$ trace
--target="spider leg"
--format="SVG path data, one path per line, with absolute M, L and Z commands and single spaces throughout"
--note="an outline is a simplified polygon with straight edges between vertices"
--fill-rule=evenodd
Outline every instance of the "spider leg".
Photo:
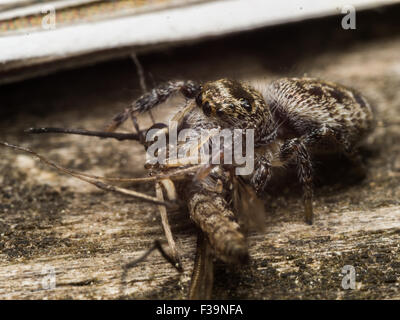
M 114 116 L 110 122 L 105 126 L 104 130 L 107 132 L 113 132 L 125 122 L 129 117 L 130 111 L 131 113 L 131 108 L 126 108 L 121 112 L 120 112 Z
M 169 97 L 178 92 L 181 92 L 186 98 L 193 99 L 200 92 L 201 86 L 193 81 L 170 81 L 166 83 L 159 86 L 144 94 L 139 98 L 133 102 L 132 106 L 128 108 L 114 116 L 110 123 L 106 127 L 106 131 L 114 131 L 128 119 L 131 113 L 142 113 L 147 112 L 162 103 L 166 101 Z
M 297 164 L 299 179 L 303 187 L 303 195 L 305 211 L 305 219 L 308 224 L 312 224 L 313 218 L 313 214 L 312 199 L 313 195 L 312 184 L 312 164 L 309 152 L 312 148 L 315 148 L 318 144 L 324 140 L 326 142 L 331 141 L 338 147 L 349 157 L 351 161 L 360 162 L 360 159 L 355 152 L 352 151 L 350 142 L 344 138 L 347 135 L 336 131 L 326 126 L 322 126 L 321 128 L 315 130 L 309 134 L 299 138 L 291 139 L 285 142 L 280 151 L 280 160 L 285 163 L 294 158 Z M 318 148 L 322 148 L 321 144 Z
M 183 96 L 189 99 L 194 99 L 200 91 L 201 86 L 193 81 L 170 81 L 155 88 L 150 91 L 142 96 L 134 102 L 131 108 L 132 112 L 137 112 L 141 113 L 146 112 L 152 109 L 162 103 L 166 101 L 169 97 L 178 92 L 182 92 Z
M 303 140 L 298 138 L 293 138 L 284 143 L 284 144 L 281 148 L 279 157 L 282 162 L 285 163 L 289 162 L 292 159 L 294 159 L 296 163 L 298 172 L 298 177 L 303 188 L 303 198 L 305 213 L 305 222 L 311 225 L 313 222 L 313 211 L 312 200 L 313 196 L 312 181 L 312 164 L 310 156 L 306 146 Z
M 360 155 L 358 151 L 346 138 L 348 135 L 326 127 L 325 126 L 321 128 L 314 131 L 310 134 L 304 138 L 304 142 L 307 146 L 311 147 L 317 144 L 322 140 L 329 139 L 333 142 L 353 165 L 355 174 L 361 179 L 366 176 L 366 168 L 363 163 Z
M 271 164 L 263 155 L 256 160 L 254 175 L 253 173 L 251 180 L 251 183 L 255 189 L 258 194 L 262 193 L 271 177 L 272 174 L 271 169 Z

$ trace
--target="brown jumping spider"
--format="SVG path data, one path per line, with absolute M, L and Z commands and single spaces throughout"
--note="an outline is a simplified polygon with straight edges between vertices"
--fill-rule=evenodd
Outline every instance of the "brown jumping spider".
M 223 79 L 200 84 L 190 81 L 171 82 L 154 89 L 137 100 L 132 107 L 117 115 L 107 129 L 113 131 L 131 115 L 148 111 L 164 101 L 175 92 L 180 91 L 189 101 L 179 116 L 180 128 L 225 128 L 246 129 L 253 128 L 255 133 L 255 169 L 250 178 L 250 183 L 261 196 L 270 179 L 273 167 L 282 167 L 292 161 L 297 165 L 298 177 L 303 187 L 304 197 L 305 219 L 308 224 L 312 224 L 313 219 L 312 196 L 312 168 L 311 155 L 315 153 L 333 153 L 342 152 L 353 161 L 358 161 L 357 145 L 371 131 L 373 124 L 373 114 L 370 106 L 364 97 L 356 91 L 338 84 L 310 78 L 282 78 L 257 90 L 248 84 L 228 79 Z
M 217 257 L 227 262 L 238 263 L 246 261 L 248 253 L 246 243 L 239 224 L 244 216 L 248 216 L 247 221 L 254 218 L 261 222 L 257 212 L 263 211 L 251 192 L 250 185 L 261 197 L 273 173 L 273 168 L 285 166 L 293 161 L 296 165 L 299 180 L 303 187 L 305 219 L 308 224 L 312 224 L 313 218 L 312 196 L 313 198 L 312 179 L 313 168 L 311 154 L 343 152 L 351 160 L 360 164 L 357 146 L 373 127 L 373 114 L 370 106 L 364 97 L 356 91 L 337 84 L 310 78 L 283 78 L 275 81 L 257 90 L 246 83 L 225 79 L 198 84 L 192 81 L 170 82 L 151 91 L 140 98 L 129 108 L 114 117 L 108 128 L 111 132 L 131 116 L 138 133 L 140 132 L 134 114 L 149 111 L 174 93 L 179 91 L 187 98 L 187 102 L 173 118 L 179 122 L 178 128 L 207 129 L 215 128 L 224 129 L 254 129 L 255 155 L 255 171 L 246 179 L 237 179 L 232 192 L 232 184 L 224 184 L 225 193 L 216 201 L 216 187 L 210 189 L 210 185 L 216 185 L 218 181 L 226 181 L 227 166 L 219 166 L 222 173 L 215 172 L 205 181 L 196 184 L 192 182 L 190 189 L 185 182 L 184 191 L 192 218 L 206 235 Z M 214 208 L 198 208 L 211 198 L 214 203 Z
M 60 167 L 40 156 L 45 161 L 54 167 L 106 190 L 122 193 L 158 204 L 167 238 L 172 254 L 165 253 L 159 243 L 155 245 L 165 257 L 175 264 L 180 260 L 166 217 L 166 207 L 172 203 L 163 200 L 163 189 L 170 200 L 182 199 L 189 210 L 191 218 L 202 231 L 191 286 L 191 297 L 206 298 L 211 294 L 207 285 L 212 284 L 212 255 L 228 263 L 242 263 L 248 260 L 248 250 L 243 225 L 256 219 L 256 224 L 262 224 L 264 207 L 255 194 L 261 197 L 276 168 L 285 166 L 292 162 L 297 166 L 298 178 L 303 187 L 305 219 L 308 224 L 313 222 L 312 190 L 313 166 L 311 159 L 312 154 L 342 152 L 353 161 L 358 161 L 357 146 L 373 127 L 373 115 L 370 106 L 364 97 L 356 91 L 337 84 L 310 78 L 283 78 L 257 89 L 243 82 L 225 79 L 200 84 L 192 81 L 172 81 L 153 89 L 136 100 L 131 107 L 116 115 L 107 127 L 106 132 L 50 128 L 30 129 L 31 133 L 58 132 L 84 134 L 121 139 L 139 140 L 146 148 L 145 134 L 148 130 L 140 130 L 136 114 L 148 112 L 168 99 L 173 93 L 181 92 L 186 99 L 186 104 L 175 113 L 172 119 L 178 123 L 178 131 L 187 128 L 195 130 L 208 129 L 254 129 L 254 171 L 247 177 L 235 176 L 232 169 L 235 165 L 179 165 L 149 166 L 151 177 L 139 179 L 125 179 L 96 177 Z M 157 198 L 101 182 L 100 180 L 112 181 L 155 182 Z M 137 134 L 113 133 L 129 117 L 133 122 Z M 166 125 L 157 123 L 150 128 L 167 131 Z M 16 148 L 36 154 L 29 150 L 12 146 Z

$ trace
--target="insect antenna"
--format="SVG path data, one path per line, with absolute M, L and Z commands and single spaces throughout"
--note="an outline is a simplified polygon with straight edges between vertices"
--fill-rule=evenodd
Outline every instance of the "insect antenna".
M 112 185 L 104 183 L 93 177 L 84 176 L 78 172 L 65 168 L 57 164 L 35 152 L 27 148 L 22 147 L 10 144 L 6 142 L 0 142 L 0 145 L 17 150 L 25 152 L 37 157 L 43 162 L 61 172 L 65 173 L 78 179 L 89 183 L 95 186 L 100 189 L 130 196 L 151 203 L 166 206 L 170 208 L 177 208 L 177 204 L 169 201 L 162 201 L 156 198 L 142 193 Z
M 93 136 L 101 138 L 111 138 L 116 139 L 120 141 L 125 140 L 131 140 L 140 141 L 140 134 L 136 133 L 121 133 L 101 131 L 93 131 L 81 129 L 68 129 L 64 128 L 46 127 L 40 128 L 30 128 L 24 131 L 27 133 L 34 134 L 54 133 L 71 134 L 89 136 Z

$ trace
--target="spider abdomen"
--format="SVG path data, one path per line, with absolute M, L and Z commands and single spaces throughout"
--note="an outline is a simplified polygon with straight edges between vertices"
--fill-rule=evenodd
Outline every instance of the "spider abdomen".
M 275 117 L 281 119 L 285 119 L 286 125 L 294 130 L 300 135 L 308 133 L 314 129 L 325 127 L 345 134 L 349 142 L 355 142 L 359 140 L 371 130 L 373 122 L 373 116 L 371 108 L 368 102 L 361 94 L 354 90 L 341 85 L 316 79 L 308 78 L 284 78 L 275 81 L 270 84 L 266 90 L 265 97 Z

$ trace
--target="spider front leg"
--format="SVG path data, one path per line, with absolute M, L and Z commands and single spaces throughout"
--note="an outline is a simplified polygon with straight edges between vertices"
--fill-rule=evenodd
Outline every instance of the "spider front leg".
M 260 156 L 260 157 L 256 159 L 256 161 L 254 173 L 251 178 L 251 183 L 254 188 L 258 194 L 262 193 L 271 177 L 271 163 L 267 160 L 265 156 Z
M 192 99 L 196 98 L 201 89 L 200 85 L 192 81 L 170 81 L 161 85 L 142 95 L 141 97 L 134 101 L 132 105 L 128 108 L 114 116 L 110 123 L 106 127 L 106 131 L 110 132 L 114 131 L 126 121 L 130 116 L 134 124 L 137 131 L 138 127 L 135 125 L 134 114 L 147 112 L 164 102 L 175 93 L 180 92 L 187 98 Z
M 303 198 L 305 213 L 305 219 L 306 223 L 311 225 L 313 222 L 313 210 L 312 201 L 313 197 L 312 180 L 312 164 L 310 156 L 308 151 L 306 145 L 303 140 L 298 138 L 294 138 L 285 142 L 281 148 L 279 157 L 282 162 L 286 163 L 293 159 L 295 160 L 297 167 L 298 177 L 303 188 Z

